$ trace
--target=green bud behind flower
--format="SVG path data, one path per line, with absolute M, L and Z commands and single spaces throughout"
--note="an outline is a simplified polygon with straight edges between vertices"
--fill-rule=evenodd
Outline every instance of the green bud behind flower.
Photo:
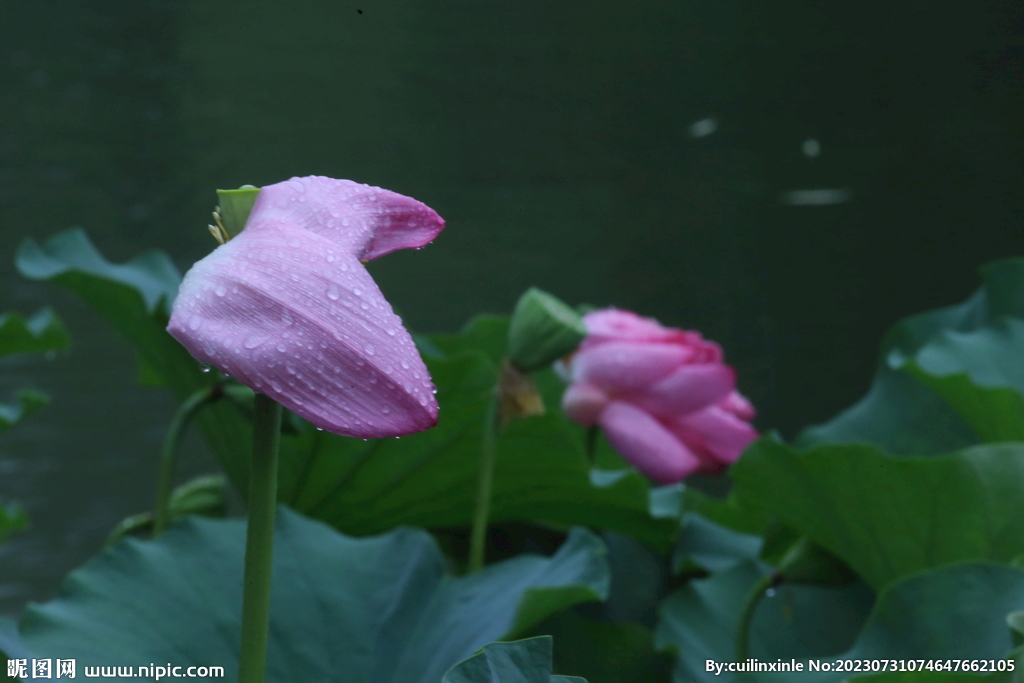
M 569 306 L 552 295 L 535 288 L 531 288 L 518 300 L 512 319 L 508 337 L 507 348 L 508 358 L 521 370 L 528 372 L 545 367 L 574 350 L 586 335 L 586 328 L 579 314 Z
M 217 213 L 219 216 L 219 225 L 226 233 L 225 241 L 238 235 L 243 229 L 254 204 L 260 189 L 250 185 L 245 185 L 238 189 L 232 190 L 217 190 L 219 205 Z

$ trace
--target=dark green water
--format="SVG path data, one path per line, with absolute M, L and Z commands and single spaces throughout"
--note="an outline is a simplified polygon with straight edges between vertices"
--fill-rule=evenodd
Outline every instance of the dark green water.
M 0 308 L 27 311 L 53 303 L 75 335 L 73 350 L 51 361 L 14 359 L 0 365 L 0 390 L 33 384 L 51 392 L 53 405 L 0 439 L 0 493 L 25 502 L 34 528 L 0 549 L 0 610 L 51 594 L 61 575 L 93 551 L 116 520 L 150 505 L 158 442 L 173 406 L 164 395 L 136 388 L 130 350 L 75 300 L 55 289 L 18 278 L 11 261 L 18 242 L 81 224 L 108 257 L 119 261 L 152 246 L 167 250 L 183 270 L 213 247 L 205 228 L 217 187 L 273 183 L 294 175 L 321 174 L 380 185 L 424 200 L 448 219 L 448 229 L 428 251 L 394 255 L 372 266 L 382 288 L 412 327 L 425 331 L 452 330 L 476 312 L 507 312 L 524 287 L 539 285 L 574 303 L 616 304 L 707 335 L 723 344 L 743 390 L 761 410 L 757 425 L 791 434 L 848 406 L 866 390 L 883 330 L 906 314 L 964 299 L 975 287 L 977 265 L 1023 251 L 1024 33 L 1020 3 L 992 0 L 948 6 L 922 2 L 823 3 L 784 1 L 443 3 L 302 0 L 292 3 L 179 0 L 6 0 L 0 14 Z M 195 443 L 184 472 L 213 467 Z

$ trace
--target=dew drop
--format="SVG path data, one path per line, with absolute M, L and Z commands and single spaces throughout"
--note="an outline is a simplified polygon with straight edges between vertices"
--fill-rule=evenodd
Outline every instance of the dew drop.
M 264 340 L 256 336 L 248 338 L 245 342 L 243 346 L 247 349 L 251 349 L 255 348 L 261 344 Z
M 383 415 L 384 414 L 390 414 L 391 410 L 390 406 L 384 406 L 382 410 Z
M 283 343 L 279 343 L 276 347 L 278 352 L 286 352 L 287 348 Z
M 329 285 L 327 294 L 328 298 L 335 301 L 340 298 L 340 293 L 337 286 L 333 283 Z M 329 259 L 334 257 L 328 257 Z
M 369 308 L 369 306 L 365 301 L 361 303 L 361 309 L 364 310 L 368 310 Z
M 219 297 L 224 297 L 227 292 L 226 288 L 222 284 L 218 284 L 215 289 L 215 294 Z
M 327 262 L 332 263 L 336 260 L 334 255 L 332 254 L 328 254 L 326 258 Z
M 362 291 L 358 288 L 354 288 L 353 291 L 354 295 L 359 296 L 361 296 L 362 295 Z
M 199 325 L 199 321 L 197 318 L 193 318 L 189 321 L 188 325 L 190 329 L 194 331 L 194 330 L 198 329 Z
M 351 224 L 349 218 L 345 217 L 346 218 L 343 218 L 341 222 L 343 227 L 347 227 Z
M 365 345 L 367 346 L 363 349 L 367 355 L 372 356 L 375 354 L 375 350 L 373 346 L 371 345 Z
M 200 368 L 201 372 L 205 373 L 209 373 L 211 370 L 211 366 L 206 364 L 205 364 L 200 363 Z
M 386 330 L 387 334 L 391 336 L 395 336 L 396 334 L 396 329 L 392 327 L 387 327 Z
M 407 369 L 410 367 L 409 362 L 403 359 L 401 362 L 401 367 L 402 365 L 403 369 Z

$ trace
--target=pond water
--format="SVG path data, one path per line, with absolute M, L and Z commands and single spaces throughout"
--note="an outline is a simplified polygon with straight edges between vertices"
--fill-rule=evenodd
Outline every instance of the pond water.
M 383 290 L 414 330 L 451 331 L 477 312 L 507 312 L 525 287 L 537 285 L 571 302 L 627 307 L 718 340 L 759 412 L 758 426 L 791 435 L 847 406 L 865 392 L 884 330 L 906 314 L 964 299 L 977 285 L 977 265 L 1022 251 L 1023 171 L 1021 6 L 1004 1 L 982 0 L 953 12 L 909 0 L 877 9 L 855 4 L 749 0 L 486 4 L 465 0 L 449 3 L 306 0 L 296 3 L 178 0 L 6 0 L 0 42 L 0 309 L 27 312 L 52 304 L 71 329 L 73 348 L 51 360 L 10 358 L 0 365 L 2 400 L 18 387 L 35 386 L 50 392 L 52 405 L 0 438 L 0 495 L 23 502 L 33 526 L 0 548 L 0 611 L 17 612 L 28 600 L 49 597 L 65 573 L 94 551 L 117 520 L 151 505 L 158 443 L 174 405 L 166 395 L 137 387 L 131 350 L 85 307 L 57 288 L 20 279 L 12 255 L 22 239 L 82 225 L 106 256 L 118 262 L 150 247 L 167 250 L 183 271 L 214 246 L 205 229 L 217 187 L 273 183 L 294 175 L 324 174 L 379 185 L 424 200 L 449 221 L 445 233 L 426 251 L 394 255 L 371 266 Z M 216 467 L 197 440 L 191 440 L 181 476 Z

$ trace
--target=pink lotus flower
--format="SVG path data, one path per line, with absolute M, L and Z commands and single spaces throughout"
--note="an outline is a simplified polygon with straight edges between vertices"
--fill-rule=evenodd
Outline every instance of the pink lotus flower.
M 649 478 L 661 483 L 674 483 L 696 472 L 717 473 L 736 460 L 757 434 L 748 422 L 755 414 L 753 406 L 735 390 L 734 370 L 724 364 L 720 346 L 703 339 L 699 333 L 662 327 L 659 323 L 626 311 L 607 309 L 590 313 L 583 318 L 589 334 L 564 367 L 571 383 L 563 397 L 562 408 L 571 419 L 585 426 L 599 425 L 615 449 Z
M 256 391 L 270 397 L 318 427 L 341 435 L 365 438 L 404 435 L 436 425 L 438 408 L 429 374 L 409 334 L 361 262 L 404 248 L 420 248 L 435 238 L 445 222 L 425 204 L 396 193 L 346 180 L 307 176 L 261 188 L 244 230 L 194 265 L 182 281 L 167 330 L 199 361 L 216 367 Z

